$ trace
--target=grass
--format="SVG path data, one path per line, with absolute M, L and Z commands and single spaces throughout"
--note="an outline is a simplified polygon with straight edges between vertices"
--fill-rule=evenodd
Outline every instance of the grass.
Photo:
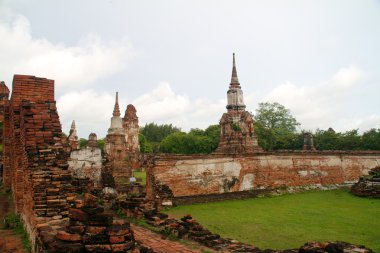
M 314 240 L 321 241 L 333 241 L 338 240 L 367 246 L 376 252 L 380 252 L 380 199 L 360 198 L 352 195 L 346 190 L 329 191 L 309 192 L 272 197 L 227 201 L 176 207 L 166 212 L 171 216 L 179 218 L 189 213 L 197 220 L 213 232 L 225 237 L 236 239 L 262 248 L 283 249 L 297 248 L 306 242 Z
M 31 252 L 31 244 L 29 240 L 29 236 L 24 228 L 23 223 L 18 215 L 14 213 L 9 213 L 4 219 L 3 229 L 12 229 L 13 232 L 21 238 L 22 244 L 26 252 Z
M 0 216 L 1 219 L 0 224 L 0 229 L 10 229 L 12 230 L 14 234 L 18 235 L 21 239 L 23 246 L 26 251 L 27 252 L 31 252 L 31 244 L 29 240 L 29 237 L 27 233 L 19 216 L 10 210 L 6 213 L 2 213 Z M 9 205 L 10 209 L 13 209 L 13 205 L 10 191 L 5 191 L 2 184 L 0 182 L 0 198 L 1 198 L 10 204 Z M 1 205 L 0 208 L 2 208 Z
M 146 173 L 145 171 L 141 171 L 135 170 L 137 171 L 133 171 L 133 176 L 136 178 L 140 178 L 141 180 L 141 185 L 146 185 Z

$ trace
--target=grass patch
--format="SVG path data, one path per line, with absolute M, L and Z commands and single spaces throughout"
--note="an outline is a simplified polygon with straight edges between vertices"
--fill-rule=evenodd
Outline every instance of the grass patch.
M 141 171 L 135 170 L 137 171 L 133 171 L 133 175 L 136 179 L 137 178 L 141 179 L 141 185 L 146 185 L 146 173 L 145 171 Z
M 360 198 L 352 195 L 346 190 L 335 190 L 333 191 L 307 192 L 267 198 L 259 198 L 244 200 L 236 200 L 176 207 L 166 212 L 170 215 L 179 218 L 189 213 L 202 224 L 215 233 L 263 248 L 282 249 L 297 248 L 307 241 L 318 240 L 316 241 L 336 240 L 345 241 L 356 244 L 363 244 L 376 252 L 380 252 L 380 242 L 379 238 L 380 224 L 380 200 L 376 199 Z
M 0 208 L 4 208 L 7 210 L 1 209 L 0 212 L 0 229 L 10 229 L 12 230 L 14 234 L 18 235 L 21 239 L 23 246 L 26 251 L 27 252 L 31 252 L 31 246 L 28 235 L 24 228 L 23 223 L 18 215 L 13 212 L 12 213 L 13 207 L 13 205 L 10 191 L 6 191 L 1 183 L 0 184 L 0 193 L 1 203 Z M 8 205 L 8 209 L 6 207 L 1 205 Z
M 12 229 L 15 234 L 20 236 L 23 246 L 26 251 L 27 252 L 31 252 L 31 245 L 29 240 L 29 236 L 24 228 L 23 223 L 18 215 L 14 213 L 9 213 L 11 214 L 6 215 L 4 219 L 3 225 L 3 229 Z

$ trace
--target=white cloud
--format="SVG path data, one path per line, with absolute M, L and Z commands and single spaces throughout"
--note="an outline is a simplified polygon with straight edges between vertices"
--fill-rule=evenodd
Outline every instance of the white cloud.
M 211 124 L 218 124 L 220 118 L 225 109 L 226 100 L 213 101 L 206 98 L 199 98 L 192 100 L 186 95 L 180 95 L 175 93 L 168 82 L 162 82 L 156 88 L 134 100 L 133 103 L 136 107 L 140 121 L 140 125 L 144 125 L 145 123 L 154 122 L 161 124 L 172 124 L 179 127 L 183 130 L 186 131 L 192 128 L 205 128 Z
M 186 131 L 192 128 L 205 128 L 211 124 L 218 124 L 220 118 L 225 109 L 225 100 L 212 101 L 206 98 L 199 98 L 193 101 L 188 96 L 176 94 L 172 89 L 169 83 L 163 82 L 158 84 L 156 88 L 144 94 L 133 100 L 126 99 L 123 94 L 119 94 L 119 103 L 122 116 L 123 116 L 127 104 L 132 103 L 136 108 L 140 126 L 146 125 L 144 123 L 154 122 L 160 124 L 172 124 Z M 96 132 L 99 138 L 105 136 L 110 124 L 115 98 L 115 94 L 104 93 L 100 94 L 93 90 L 85 90 L 78 92 L 70 92 L 58 98 L 57 105 L 64 132 L 69 131 L 72 120 L 75 120 L 79 136 L 87 138 L 90 132 Z
M 185 95 L 179 95 L 174 93 L 170 86 L 168 82 L 161 82 L 156 88 L 149 92 L 135 99 L 133 102 L 139 113 L 139 117 L 143 119 L 146 122 L 169 122 L 176 118 L 181 117 L 187 113 L 190 107 L 190 102 L 189 98 Z
M 380 129 L 380 115 L 376 115 L 372 114 L 361 118 L 359 118 L 351 120 L 346 120 L 348 121 L 347 124 L 348 128 L 346 129 L 354 129 L 358 128 L 363 131 L 369 130 L 369 129 L 373 128 Z
M 361 69 L 353 65 L 340 69 L 332 78 L 325 82 L 314 86 L 300 86 L 288 81 L 280 85 L 271 91 L 262 101 L 278 102 L 291 110 L 291 112 L 301 124 L 301 129 L 314 130 L 317 128 L 325 129 L 332 127 L 337 130 L 342 131 L 358 128 L 364 131 L 371 127 L 375 127 L 376 123 L 380 116 L 377 115 L 363 116 L 363 118 L 351 118 L 345 111 L 345 105 L 349 104 L 348 97 L 353 91 L 355 87 L 365 80 L 365 74 Z
M 58 98 L 57 102 L 57 106 L 64 132 L 68 134 L 72 120 L 75 120 L 79 136 L 85 138 L 92 132 L 97 133 L 98 137 L 104 137 L 110 124 L 110 119 L 112 115 L 115 98 L 111 95 L 106 93 L 100 94 L 93 90 L 87 90 L 79 92 L 70 92 Z
M 0 76 L 8 79 L 7 81 L 10 87 L 10 81 L 14 74 L 30 74 L 56 80 L 56 85 L 60 89 L 84 87 L 99 79 L 109 76 L 125 68 L 128 60 L 134 55 L 131 44 L 124 38 L 117 40 L 104 42 L 99 36 L 90 34 L 81 39 L 76 46 L 68 46 L 62 43 L 53 43 L 44 38 L 33 38 L 31 31 L 31 25 L 28 19 L 18 14 L 11 22 L 0 21 L 0 54 L 2 63 L 0 67 Z

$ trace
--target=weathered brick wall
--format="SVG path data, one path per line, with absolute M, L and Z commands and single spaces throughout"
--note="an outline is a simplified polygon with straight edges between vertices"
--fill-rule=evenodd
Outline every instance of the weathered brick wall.
M 15 75 L 13 81 L 12 95 L 8 105 L 5 109 L 4 132 L 4 183 L 7 188 L 11 188 L 16 205 L 16 211 L 21 214 L 28 224 L 32 223 L 30 219 L 36 216 L 52 216 L 59 215 L 66 216 L 68 212 L 66 199 L 71 189 L 67 160 L 68 155 L 62 143 L 62 132 L 54 98 L 54 81 L 48 79 L 31 76 Z
M 101 149 L 97 147 L 87 147 L 80 150 L 75 150 L 71 152 L 69 162 L 68 160 L 69 166 L 69 170 L 74 179 L 88 179 L 91 185 L 96 188 L 101 188 L 101 180 L 102 158 Z
M 275 188 L 285 186 L 303 186 L 317 184 L 327 185 L 349 183 L 356 181 L 362 174 L 367 174 L 369 169 L 376 167 L 380 164 L 380 152 L 340 152 L 294 152 L 260 153 L 249 155 L 240 155 L 235 156 L 227 155 L 162 156 L 155 159 L 154 165 L 148 170 L 149 188 L 152 181 L 156 185 L 168 185 L 175 197 L 242 191 L 246 190 Z M 147 189 L 147 193 L 153 194 L 152 189 Z

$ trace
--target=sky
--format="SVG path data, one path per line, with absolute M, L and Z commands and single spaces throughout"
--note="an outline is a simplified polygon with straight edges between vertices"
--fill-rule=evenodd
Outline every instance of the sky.
M 236 54 L 237 71 L 243 92 L 247 110 L 254 114 L 259 102 L 278 102 L 286 107 L 301 124 L 298 130 L 314 131 L 331 127 L 337 131 L 357 129 L 362 132 L 374 128 L 380 128 L 380 0 L 252 0 L 134 0 L 67 0 L 63 1 L 45 0 L 0 0 L 0 80 L 4 80 L 11 89 L 13 74 L 28 74 L 55 80 L 55 95 L 63 131 L 69 132 L 71 121 L 75 120 L 79 136 L 85 138 L 92 132 L 97 133 L 98 137 L 104 137 L 109 127 L 116 93 L 118 90 L 120 107 L 123 113 L 129 103 L 135 105 L 141 126 L 151 122 L 176 125 L 186 131 L 192 128 L 205 128 L 212 124 L 218 124 L 220 118 L 226 110 L 226 95 L 231 77 L 232 63 L 232 52 Z

